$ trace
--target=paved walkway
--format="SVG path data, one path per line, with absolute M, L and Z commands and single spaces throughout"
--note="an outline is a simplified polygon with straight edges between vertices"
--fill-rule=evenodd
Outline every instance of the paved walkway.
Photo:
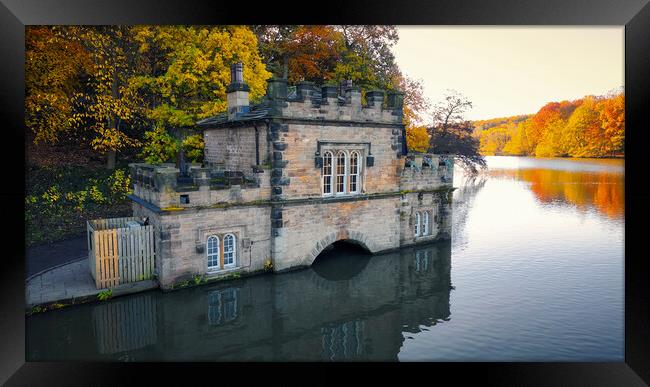
M 42 272 L 33 276 L 26 281 L 26 303 L 27 309 L 31 309 L 35 305 L 57 302 L 65 303 L 73 301 L 80 298 L 95 297 L 102 289 L 96 289 L 94 281 L 90 273 L 87 258 L 64 264 L 54 268 Z M 150 280 L 120 285 L 112 289 L 113 296 L 117 296 L 139 292 L 158 287 L 157 282 Z
M 57 242 L 40 245 L 31 247 L 26 250 L 25 279 L 38 273 L 62 264 L 74 261 L 88 256 L 87 237 L 85 234 L 80 236 Z

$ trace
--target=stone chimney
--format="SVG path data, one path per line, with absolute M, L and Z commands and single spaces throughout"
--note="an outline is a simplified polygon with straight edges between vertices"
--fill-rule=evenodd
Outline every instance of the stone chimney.
M 238 115 L 249 111 L 249 95 L 250 87 L 244 82 L 243 73 L 243 63 L 236 63 L 231 65 L 231 84 L 226 88 L 227 95 L 228 119 L 232 120 L 236 119 Z

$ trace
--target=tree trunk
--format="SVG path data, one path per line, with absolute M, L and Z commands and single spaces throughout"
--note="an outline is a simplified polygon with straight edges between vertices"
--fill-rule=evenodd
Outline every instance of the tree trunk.
M 107 159 L 106 168 L 110 170 L 111 170 L 115 169 L 116 161 L 116 151 L 112 150 L 107 152 Z
M 113 77 L 111 90 L 112 98 L 115 100 L 119 99 L 119 94 L 117 72 L 117 67 L 113 71 Z M 110 170 L 114 170 L 116 162 L 116 150 L 109 150 L 107 153 L 107 161 L 106 168 Z M 110 126 L 115 129 L 119 131 L 119 120 L 114 113 L 110 121 Z

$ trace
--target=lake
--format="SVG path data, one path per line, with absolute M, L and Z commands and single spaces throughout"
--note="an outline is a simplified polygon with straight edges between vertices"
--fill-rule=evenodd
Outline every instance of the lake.
M 88 360 L 139 361 L 595 361 L 618 362 L 624 360 L 624 160 L 587 159 L 544 159 L 509 157 L 487 157 L 489 169 L 472 179 L 455 170 L 452 240 L 373 256 L 347 245 L 335 246 L 308 269 L 277 275 L 270 274 L 165 293 L 154 291 L 114 299 L 103 303 L 79 305 L 31 316 L 26 319 L 26 357 L 27 361 Z

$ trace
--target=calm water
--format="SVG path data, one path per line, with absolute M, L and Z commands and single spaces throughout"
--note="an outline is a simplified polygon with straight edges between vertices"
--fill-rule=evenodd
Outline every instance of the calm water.
M 323 360 L 478 361 L 624 361 L 624 165 L 622 160 L 571 160 L 489 157 L 489 172 L 468 181 L 457 170 L 452 241 L 373 256 L 347 248 L 334 248 L 311 269 L 279 275 L 265 275 L 217 285 L 193 288 L 165 294 L 154 291 L 92 305 L 81 305 L 29 317 L 27 321 L 27 360 L 209 361 L 248 360 L 276 361 Z

